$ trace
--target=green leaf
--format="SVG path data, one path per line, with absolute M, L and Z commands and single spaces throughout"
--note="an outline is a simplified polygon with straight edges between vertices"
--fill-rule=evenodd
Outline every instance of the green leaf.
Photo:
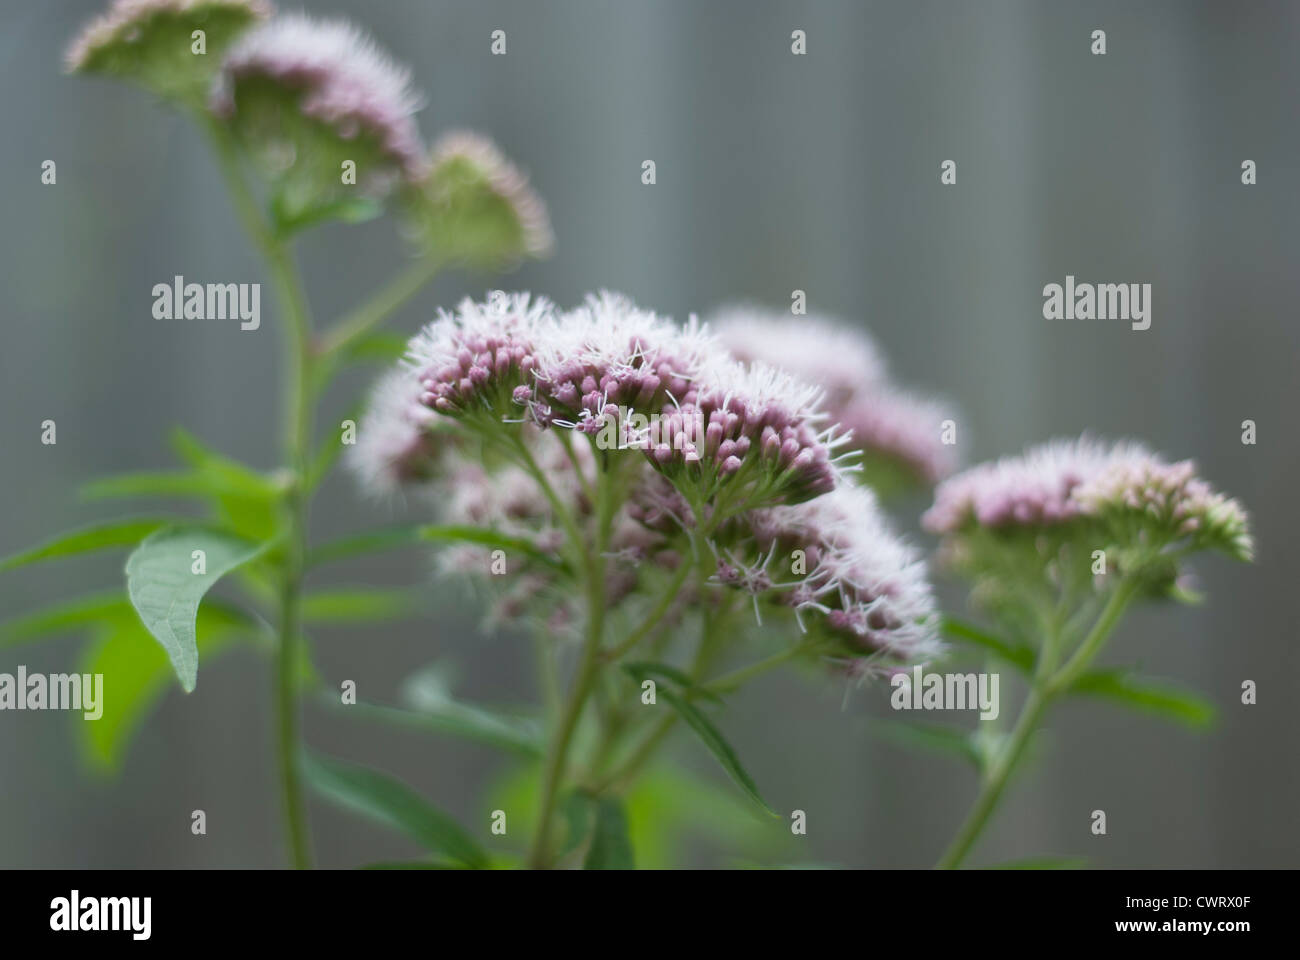
M 198 661 L 195 621 L 200 603 L 206 593 L 220 577 L 259 555 L 268 545 L 251 542 L 224 532 L 196 526 L 162 528 L 145 539 L 126 561 L 128 595 L 141 620 L 166 651 L 184 689 L 189 693 L 195 687 Z M 195 551 L 204 551 L 205 568 L 203 573 L 193 573 Z
M 207 497 L 214 492 L 212 485 L 206 478 L 192 471 L 152 471 L 116 475 L 92 481 L 81 488 L 81 497 L 89 500 L 151 496 L 172 497 Z
M 779 816 L 762 798 L 755 783 L 742 765 L 733 749 L 714 725 L 700 710 L 687 700 L 668 688 L 660 688 L 658 695 L 667 701 L 699 737 L 740 789 L 763 810 L 773 817 Z
M 119 589 L 58 602 L 48 607 L 10 621 L 0 626 L 0 648 L 11 646 L 93 624 L 111 621 L 131 612 L 129 601 Z
M 384 331 L 376 331 L 368 334 L 351 344 L 347 352 L 349 360 L 360 362 L 373 362 L 386 365 L 398 361 L 405 355 L 410 337 Z
M 209 486 L 209 497 L 215 504 L 219 516 L 238 534 L 254 540 L 270 539 L 276 530 L 279 489 L 272 480 L 260 473 L 207 447 L 186 431 L 177 428 L 172 435 L 172 444 L 178 456 L 190 465 Z
M 887 719 L 873 721 L 870 731 L 872 735 L 906 747 L 917 748 L 954 755 L 967 761 L 979 770 L 983 765 L 982 753 L 967 731 L 937 723 L 913 722 Z
M 118 768 L 130 740 L 147 714 L 164 694 L 171 668 L 166 654 L 141 624 L 123 596 L 119 619 L 98 628 L 82 655 L 78 672 L 103 675 L 104 681 L 103 714 L 95 721 L 75 724 L 85 754 L 93 766 L 107 770 Z M 252 619 L 233 608 L 209 602 L 199 612 L 197 650 L 204 663 L 227 648 L 240 630 L 253 628 Z
M 558 856 L 560 860 L 575 850 L 591 835 L 595 805 L 591 796 L 579 791 L 572 791 L 562 799 L 559 809 L 562 820 L 565 825 L 565 838 L 560 847 Z
M 424 542 L 447 542 L 472 543 L 518 553 L 557 569 L 564 569 L 564 563 L 556 557 L 537 548 L 535 544 L 525 538 L 509 536 L 489 529 L 467 525 L 427 525 L 423 526 L 391 528 L 373 531 L 323 545 L 311 551 L 308 565 L 315 566 L 361 553 Z
M 597 801 L 595 819 L 591 843 L 582 867 L 587 870 L 635 870 L 635 859 L 629 835 L 627 817 L 621 800 L 612 796 L 603 796 Z
M 429 805 L 407 785 L 383 773 L 322 756 L 306 754 L 302 760 L 305 779 L 325 797 L 372 820 L 405 832 L 434 853 L 447 856 L 471 868 L 480 869 L 490 866 L 487 856 L 455 821 Z
M 100 522 L 83 527 L 55 537 L 29 549 L 0 560 L 0 573 L 34 563 L 59 557 L 89 552 L 112 547 L 133 545 L 158 528 L 175 520 L 165 518 L 138 517 Z
M 698 685 L 682 670 L 666 663 L 645 661 L 636 661 L 623 664 L 623 668 L 638 684 L 648 678 L 657 677 L 670 680 L 679 685 L 689 696 L 702 698 L 717 703 L 724 702 L 717 695 Z
M 1032 672 L 1035 660 L 1035 652 L 1027 647 L 1013 645 L 996 637 L 977 627 L 951 617 L 944 617 L 942 632 L 948 637 L 986 650 L 994 654 L 1009 664 L 1018 668 L 1027 673 Z
M 302 599 L 301 615 L 305 623 L 315 622 L 327 624 L 388 621 L 409 617 L 417 612 L 421 593 L 407 589 L 389 589 L 373 587 L 333 588 L 306 593 Z
M 1086 673 L 1072 685 L 1071 693 L 1109 699 L 1136 709 L 1156 714 L 1194 728 L 1204 728 L 1212 723 L 1216 713 L 1214 705 L 1198 695 L 1175 686 L 1134 677 L 1125 669 L 1107 669 Z

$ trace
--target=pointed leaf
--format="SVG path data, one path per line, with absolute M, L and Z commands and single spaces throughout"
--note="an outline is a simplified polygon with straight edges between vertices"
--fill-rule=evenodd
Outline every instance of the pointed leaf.
M 405 832 L 432 852 L 447 856 L 472 868 L 481 869 L 490 865 L 487 856 L 461 827 L 452 819 L 429 805 L 407 785 L 383 773 L 319 755 L 309 754 L 303 757 L 303 769 L 308 782 L 327 798 L 368 818 Z
M 635 870 L 635 859 L 629 835 L 627 817 L 621 800 L 612 796 L 603 796 L 597 801 L 595 820 L 591 843 L 582 867 L 587 870 Z
M 564 568 L 563 562 L 553 555 L 541 550 L 533 543 L 525 538 L 509 536 L 489 529 L 467 525 L 425 525 L 384 529 L 369 532 L 322 545 L 311 551 L 309 564 L 313 566 L 361 553 L 424 542 L 447 542 L 472 543 L 518 553 L 555 568 Z
M 202 597 L 220 577 L 259 555 L 268 545 L 255 543 L 224 532 L 197 526 L 176 526 L 162 529 L 149 536 L 128 558 L 126 566 L 128 594 L 143 623 L 164 648 L 186 693 L 195 687 L 198 662 L 195 621 Z M 195 551 L 204 551 L 204 572 L 194 573 Z
M 415 615 L 422 594 L 409 589 L 389 589 L 374 587 L 352 588 L 333 588 L 306 593 L 302 599 L 302 620 L 307 623 L 316 622 L 327 624 L 397 620 Z
M 114 621 L 127 613 L 133 616 L 128 599 L 121 590 L 114 590 L 63 601 L 0 625 L 0 648 L 14 645 L 94 624 Z
M 733 749 L 714 725 L 698 708 L 672 690 L 661 688 L 658 695 L 667 701 L 705 744 L 733 780 L 763 811 L 774 817 L 779 816 L 761 797 L 755 783 L 742 765 Z
M 1002 640 L 979 628 L 951 617 L 945 617 L 942 631 L 945 636 L 986 650 L 996 655 L 1009 664 L 1018 668 L 1027 673 L 1033 670 L 1035 658 L 1034 651 L 1026 647 L 1014 645 Z
M 89 552 L 107 548 L 133 545 L 157 529 L 175 520 L 165 518 L 151 517 L 138 517 L 99 522 L 60 535 L 19 553 L 0 560 L 0 572 L 6 571 L 53 558 Z
M 670 680 L 679 685 L 688 696 L 701 698 L 717 703 L 723 702 L 719 696 L 695 683 L 685 672 L 669 664 L 658 662 L 637 661 L 624 664 L 622 669 L 639 683 L 648 678 L 658 677 Z
M 1195 728 L 1205 727 L 1213 722 L 1216 712 L 1213 704 L 1196 694 L 1165 683 L 1135 677 L 1123 669 L 1107 669 L 1087 673 L 1075 682 L 1070 692 L 1082 695 L 1106 698 L 1139 710 L 1147 711 Z

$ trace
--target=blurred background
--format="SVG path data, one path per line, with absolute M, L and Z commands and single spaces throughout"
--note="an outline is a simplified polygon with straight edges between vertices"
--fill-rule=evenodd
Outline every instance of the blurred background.
M 492 287 L 531 289 L 568 306 L 604 286 L 679 319 L 740 298 L 788 308 L 792 289 L 806 290 L 810 309 L 871 330 L 904 383 L 952 396 L 964 411 L 958 438 L 968 463 L 1057 435 L 1137 436 L 1172 457 L 1195 457 L 1206 476 L 1252 511 L 1260 545 L 1254 568 L 1207 556 L 1197 566 L 1208 603 L 1131 615 L 1104 657 L 1199 690 L 1220 707 L 1216 727 L 1200 733 L 1101 703 L 1070 704 L 1049 718 L 1046 748 L 1018 782 L 971 863 L 1070 853 L 1103 867 L 1300 866 L 1296 611 L 1300 385 L 1295 283 L 1300 271 L 1299 5 L 1292 3 L 813 2 L 312 0 L 309 12 L 353 16 L 413 71 L 428 101 L 419 118 L 426 141 L 456 126 L 484 131 L 527 171 L 552 212 L 558 253 L 502 279 L 445 274 L 392 324 L 411 333 L 438 307 Z M 125 507 L 79 500 L 77 489 L 96 474 L 171 467 L 167 431 L 178 423 L 227 454 L 268 469 L 277 463 L 279 342 L 268 287 L 260 332 L 239 332 L 237 322 L 153 320 L 151 287 L 176 275 L 226 282 L 265 281 L 197 131 L 134 87 L 60 74 L 64 46 L 101 0 L 3 4 L 0 39 L 3 345 L 0 349 L 0 556 Z M 113 776 L 91 774 L 80 761 L 69 714 L 0 712 L 0 867 L 277 866 L 283 864 L 269 729 L 270 679 L 255 653 L 239 650 L 205 665 L 193 695 L 172 685 Z M 974 797 L 974 775 L 944 757 L 906 752 L 872 733 L 889 712 L 886 686 L 852 693 L 829 677 L 774 674 L 742 691 L 722 724 L 773 807 L 808 811 L 809 834 L 780 859 L 876 868 L 930 866 Z M 364 699 L 395 703 L 404 677 L 432 660 L 456 663 L 465 697 L 506 704 L 534 700 L 528 639 L 480 628 L 481 611 L 457 591 L 431 584 L 429 557 L 414 551 L 359 559 L 319 583 L 429 584 L 433 617 L 415 623 L 315 631 L 317 664 L 333 683 L 354 678 Z M 312 746 L 396 773 L 466 824 L 483 825 L 510 767 L 487 749 L 310 709 L 304 725 Z M 319 323 L 338 318 L 398 268 L 404 251 L 390 220 L 308 232 L 300 254 Z M 636 830 L 669 829 L 677 847 L 647 853 L 647 861 L 720 867 L 760 857 L 719 818 L 679 816 L 671 783 L 644 802 Z M 1153 326 L 1140 334 L 1121 321 L 1044 321 L 1041 288 L 1070 274 L 1082 281 L 1152 283 Z M 0 578 L 3 618 L 121 582 L 121 556 L 106 554 L 28 568 Z M 341 867 L 415 855 L 407 840 L 312 801 L 319 863 Z M 312 518 L 317 540 L 380 523 L 420 519 L 418 506 L 366 504 L 341 472 L 323 489 Z M 0 672 L 75 670 L 83 636 L 0 650 Z M 707 752 L 680 732 L 671 749 L 696 782 L 731 789 Z M 341 419 L 374 372 L 360 369 L 336 386 L 323 422 Z M 897 522 L 929 547 L 916 522 L 926 499 L 897 503 Z M 963 612 L 963 591 L 940 580 L 946 608 Z M 208 836 L 190 835 L 190 810 L 207 811 Z M 1088 832 L 1093 809 L 1107 811 L 1108 836 Z M 489 55 L 489 34 L 506 31 L 508 55 Z M 1258 705 L 1238 703 L 1245 679 L 1258 682 Z M 957 162 L 957 185 L 940 186 L 940 163 Z M 807 56 L 790 54 L 793 29 L 807 31 Z M 1090 55 L 1092 30 L 1106 30 L 1107 55 Z M 57 445 L 39 443 L 44 419 L 57 421 Z M 45 159 L 57 161 L 57 186 L 39 182 Z M 1244 419 L 1257 421 L 1258 444 L 1240 443 Z M 1240 183 L 1245 159 L 1257 163 L 1258 185 Z M 644 159 L 656 161 L 657 184 L 639 182 Z M 1004 675 L 1004 711 L 1018 697 Z

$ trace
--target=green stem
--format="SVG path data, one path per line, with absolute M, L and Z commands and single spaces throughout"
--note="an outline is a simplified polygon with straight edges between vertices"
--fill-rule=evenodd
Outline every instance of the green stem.
M 587 625 L 580 663 L 556 731 L 549 746 L 544 768 L 536 830 L 531 847 L 528 862 L 533 870 L 551 866 L 553 821 L 558 792 L 564 777 L 569 749 L 585 706 L 592 692 L 601 664 L 600 654 L 603 638 L 605 614 L 605 568 L 603 556 L 608 525 L 606 519 L 611 510 L 608 471 L 602 469 L 597 477 L 596 541 L 585 555 L 587 598 Z M 528 464 L 532 467 L 540 484 L 554 497 L 544 476 L 521 443 Z M 570 519 L 570 536 L 576 538 L 579 549 L 583 545 L 575 523 Z M 567 512 L 557 498 L 552 501 L 557 511 L 566 516 Z
M 437 259 L 425 257 L 414 262 L 394 277 L 373 297 L 344 318 L 323 337 L 320 354 L 331 358 L 339 356 L 413 297 L 435 277 L 442 265 Z
M 606 650 L 602 655 L 602 659 L 607 662 L 613 662 L 632 650 L 650 634 L 659 624 L 671 608 L 694 565 L 691 559 L 684 557 L 680 561 L 678 567 L 659 601 L 647 616 L 641 626 L 622 642 Z
M 278 592 L 279 644 L 273 679 L 276 750 L 289 854 L 293 867 L 303 869 L 311 866 L 310 838 L 307 830 L 304 797 L 298 762 L 300 739 L 300 709 L 297 686 L 301 624 L 301 590 L 306 553 L 308 459 L 313 381 L 310 314 L 297 271 L 286 245 L 267 224 L 240 171 L 237 151 L 226 130 L 210 116 L 201 113 L 198 119 L 210 137 L 240 221 L 266 259 L 277 298 L 283 312 L 289 372 L 285 408 L 285 458 L 290 477 L 283 507 L 285 529 L 280 587 Z
M 938 869 L 957 869 L 986 826 L 1002 795 L 1010 775 L 1036 728 L 1048 701 L 1039 689 L 1031 689 L 1008 741 L 998 755 L 990 769 L 975 803 L 958 833 L 937 865 Z
M 979 838 L 996 809 L 1011 775 L 1050 703 L 1059 695 L 1067 691 L 1086 669 L 1103 646 L 1136 593 L 1137 584 L 1123 579 L 1116 587 L 1089 633 L 1065 665 L 1053 673 L 1058 644 L 1055 634 L 1048 637 L 1040 654 L 1039 665 L 1028 696 L 1008 740 L 986 772 L 981 790 L 969 814 L 949 847 L 937 864 L 938 869 L 955 869 L 960 866 Z

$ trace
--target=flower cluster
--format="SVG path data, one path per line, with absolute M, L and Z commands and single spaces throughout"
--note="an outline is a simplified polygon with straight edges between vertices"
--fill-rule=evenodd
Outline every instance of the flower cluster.
M 91 72 L 117 76 L 137 82 L 164 97 L 180 99 L 192 105 L 201 105 L 223 52 L 243 30 L 270 15 L 271 7 L 265 0 L 116 0 L 108 10 L 85 26 L 65 53 L 65 68 L 70 72 Z M 202 49 L 196 49 L 195 31 L 202 31 Z
M 977 580 L 977 597 L 987 605 L 1023 606 L 1033 583 L 1046 592 L 1090 593 L 1099 585 L 1094 576 L 1106 569 L 1141 578 L 1151 596 L 1182 596 L 1177 587 L 1182 557 L 1194 551 L 1214 548 L 1248 561 L 1254 551 L 1246 514 L 1239 504 L 1213 491 L 1189 461 L 1169 464 L 1136 442 L 1108 444 L 1085 437 L 1075 440 L 1058 440 L 1032 448 L 1022 455 L 982 464 L 947 480 L 937 488 L 934 504 L 922 518 L 923 526 L 943 537 L 943 551 L 950 564 Z M 1109 559 L 1105 568 L 1095 566 L 1097 552 Z
M 433 255 L 444 261 L 460 261 L 475 267 L 494 267 L 526 257 L 540 258 L 550 253 L 554 240 L 545 205 L 529 186 L 527 178 L 503 156 L 493 142 L 473 132 L 455 131 L 443 135 L 432 147 L 425 174 L 410 189 L 406 206 L 414 238 Z
M 865 658 L 883 668 L 900 663 L 928 662 L 941 652 L 935 603 L 920 553 L 893 533 L 871 490 L 845 483 L 823 496 L 805 503 L 754 511 L 743 519 L 740 544 L 721 550 L 715 580 L 753 594 L 756 608 L 760 599 L 792 609 L 804 630 L 814 622 L 837 642 L 839 648 L 855 659 Z M 747 546 L 756 559 L 740 562 Z
M 358 29 L 345 21 L 317 21 L 302 15 L 283 15 L 244 35 L 224 59 L 210 105 L 253 150 L 278 185 L 282 204 L 294 215 L 354 194 L 359 187 L 366 194 L 382 194 L 400 180 L 414 181 L 424 173 L 423 146 L 413 117 L 421 98 L 412 90 L 409 70 L 395 63 Z M 340 174 L 349 161 L 355 171 L 355 185 L 350 185 Z
M 930 487 L 952 472 L 956 464 L 955 445 L 945 441 L 945 423 L 957 419 L 951 403 L 918 396 L 893 385 L 879 350 L 869 336 L 820 317 L 780 314 L 753 307 L 731 307 L 718 312 L 712 320 L 721 341 L 742 363 L 775 365 L 825 390 L 825 410 L 831 422 L 838 423 L 847 433 L 847 446 L 862 453 L 865 479 L 880 492 L 920 483 Z
M 388 371 L 372 390 L 366 412 L 358 428 L 356 442 L 349 451 L 349 460 L 367 493 L 379 496 L 390 496 L 409 486 L 432 479 L 438 467 L 439 444 L 435 438 L 436 415 L 420 402 L 422 391 L 420 383 L 403 369 Z

